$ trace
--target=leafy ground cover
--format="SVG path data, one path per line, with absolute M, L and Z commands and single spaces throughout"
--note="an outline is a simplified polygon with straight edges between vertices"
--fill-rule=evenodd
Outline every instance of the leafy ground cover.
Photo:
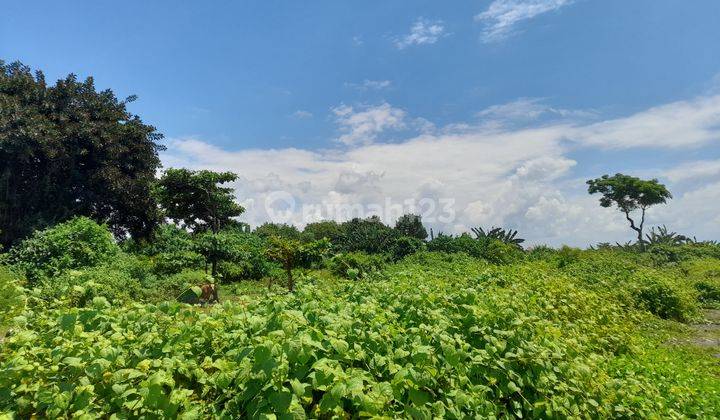
M 637 291 L 632 284 L 622 293 L 599 286 L 589 287 L 587 264 L 595 271 L 603 264 L 595 258 L 561 267 L 544 260 L 499 267 L 459 254 L 418 253 L 363 279 L 343 280 L 325 272 L 312 272 L 301 278 L 294 294 L 265 286 L 227 288 L 223 305 L 200 307 L 176 303 L 113 305 L 101 296 L 82 308 L 33 309 L 33 296 L 0 351 L 0 409 L 17 416 L 132 417 L 230 418 L 383 417 L 536 417 L 543 418 L 720 417 L 720 369 L 712 354 L 671 339 L 686 333 L 680 323 L 662 320 L 636 301 Z

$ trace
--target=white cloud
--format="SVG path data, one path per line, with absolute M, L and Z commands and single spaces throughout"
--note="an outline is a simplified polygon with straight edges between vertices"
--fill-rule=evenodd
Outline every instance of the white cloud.
M 502 125 L 535 122 L 540 119 L 550 119 L 554 121 L 561 119 L 566 119 L 575 121 L 579 121 L 594 118 L 598 115 L 592 111 L 564 109 L 546 105 L 543 98 L 520 98 L 516 100 L 508 103 L 491 106 L 477 113 L 478 118 L 485 121 L 490 124 L 498 125 Z
M 303 110 L 297 110 L 291 115 L 295 118 L 300 119 L 309 119 L 313 117 L 313 115 L 311 112 Z
M 405 120 L 406 114 L 404 110 L 390 106 L 387 102 L 376 106 L 364 106 L 357 109 L 351 106 L 341 105 L 333 109 L 332 111 L 343 134 L 337 140 L 345 145 L 365 144 L 373 142 L 379 134 L 386 130 L 396 130 L 406 128 Z
M 720 141 L 720 95 L 703 97 L 685 101 L 679 101 L 664 105 L 651 108 L 627 117 L 604 121 L 581 127 L 573 133 L 569 133 L 571 139 L 582 143 L 587 146 L 599 146 L 604 148 L 619 149 L 638 147 L 670 148 L 694 146 Z
M 366 79 L 361 83 L 353 83 L 349 82 L 345 83 L 345 86 L 365 91 L 368 90 L 382 90 L 390 87 L 393 83 L 389 80 L 370 80 Z
M 517 229 L 531 243 L 586 245 L 603 241 L 622 242 L 633 238 L 620 212 L 599 207 L 597 197 L 587 195 L 583 179 L 575 179 L 572 172 L 577 163 L 570 153 L 580 149 L 590 151 L 606 148 L 678 149 L 710 144 L 720 138 L 720 115 L 715 111 L 718 99 L 709 97 L 679 102 L 637 113 L 628 117 L 590 123 L 570 120 L 531 127 L 489 127 L 485 125 L 458 124 L 414 134 L 392 143 L 381 142 L 379 138 L 384 131 L 412 128 L 413 120 L 405 112 L 386 103 L 372 107 L 340 106 L 332 110 L 343 133 L 340 140 L 351 147 L 314 151 L 292 148 L 283 149 L 225 150 L 196 139 L 170 139 L 168 150 L 161 155 L 165 165 L 236 171 L 242 178 L 235 184 L 238 200 L 248 209 L 242 219 L 254 225 L 267 221 L 266 199 L 279 190 L 294 196 L 296 203 L 290 222 L 301 225 L 309 220 L 300 210 L 303 204 L 334 206 L 343 203 L 367 208 L 373 204 L 384 204 L 388 198 L 395 204 L 411 199 L 432 199 L 436 206 L 434 216 L 442 214 L 439 198 L 455 199 L 453 220 L 427 223 L 436 232 L 457 233 L 479 225 L 494 225 Z M 681 164 L 663 171 L 647 170 L 648 174 L 667 182 L 675 197 L 668 205 L 650 209 L 648 225 L 667 223 L 672 229 L 703 238 L 717 238 L 720 233 L 720 162 L 709 160 Z M 663 114 L 666 124 L 647 123 L 657 119 Z M 419 205 L 421 211 L 429 210 L 430 204 Z
M 410 46 L 416 45 L 433 44 L 438 41 L 441 37 L 445 36 L 445 28 L 442 21 L 431 21 L 423 18 L 419 18 L 414 23 L 410 29 L 410 32 L 406 35 L 395 39 L 395 46 L 399 49 L 404 49 Z
M 482 40 L 487 43 L 499 41 L 504 39 L 516 32 L 516 27 L 518 23 L 534 18 L 539 15 L 560 9 L 565 6 L 572 4 L 575 0 L 495 0 L 489 6 L 487 10 L 475 16 L 476 21 L 483 22 L 485 26 L 483 31 Z
M 664 175 L 672 182 L 678 183 L 681 182 L 714 177 L 720 177 L 720 160 L 702 160 L 700 161 L 686 162 L 666 171 Z

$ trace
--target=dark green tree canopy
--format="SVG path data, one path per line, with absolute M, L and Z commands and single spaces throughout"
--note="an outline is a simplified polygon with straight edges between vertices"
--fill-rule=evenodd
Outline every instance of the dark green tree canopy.
M 423 225 L 421 216 L 413 214 L 405 214 L 398 219 L 395 225 L 395 229 L 403 236 L 416 238 L 424 241 L 428 235 L 427 231 Z
M 275 237 L 296 240 L 300 240 L 301 236 L 301 232 L 294 226 L 288 224 L 267 222 L 255 228 L 254 233 L 262 238 L 269 239 Z
M 587 181 L 589 194 L 601 193 L 600 206 L 605 207 L 617 206 L 618 210 L 624 213 L 631 227 L 637 233 L 639 246 L 644 244 L 643 231 L 646 209 L 657 204 L 663 204 L 673 196 L 667 188 L 656 179 L 646 180 L 618 173 L 614 176 L 604 175 L 600 178 Z M 641 217 L 638 223 L 631 216 L 631 212 L 641 210 Z
M 233 189 L 221 185 L 237 180 L 237 175 L 231 172 L 215 172 L 206 170 L 194 171 L 186 169 L 175 169 L 171 168 L 166 171 L 158 182 L 155 194 L 167 217 L 195 233 L 200 233 L 208 231 L 215 233 L 226 227 L 232 227 L 238 225 L 232 218 L 238 216 L 244 212 L 244 208 L 235 202 Z
M 303 236 L 303 240 L 307 241 L 318 240 L 325 238 L 329 240 L 334 244 L 338 243 L 342 235 L 342 232 L 339 224 L 333 220 L 328 220 L 326 221 L 322 221 L 310 223 L 306 225 L 302 233 Z
M 355 218 L 345 222 L 340 225 L 343 234 L 339 248 L 345 252 L 349 252 L 360 251 L 373 254 L 387 252 L 399 235 L 396 231 L 384 224 L 378 216 L 372 216 L 364 219 Z
M 589 194 L 601 193 L 600 204 L 604 207 L 610 207 L 615 204 L 621 212 L 631 212 L 638 209 L 648 208 L 653 205 L 666 203 L 667 199 L 673 198 L 671 194 L 664 185 L 659 183 L 657 179 L 645 180 L 635 177 L 618 173 L 614 176 L 604 175 L 600 178 L 587 181 Z
M 80 215 L 87 216 L 107 225 L 117 235 L 148 236 L 159 220 L 159 215 L 151 194 L 151 186 L 160 163 L 158 152 L 163 148 L 158 142 L 163 137 L 152 126 L 144 124 L 140 118 L 127 111 L 126 104 L 136 98 L 119 101 L 111 90 L 96 91 L 92 77 L 80 82 L 71 74 L 50 87 L 41 72 L 32 73 L 28 67 L 18 63 L 6 64 L 0 60 L 0 244 L 7 246 L 37 230 Z

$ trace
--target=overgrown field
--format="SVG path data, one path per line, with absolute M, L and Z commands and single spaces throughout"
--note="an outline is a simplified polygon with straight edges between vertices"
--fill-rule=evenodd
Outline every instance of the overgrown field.
M 656 269 L 618 251 L 586 251 L 569 256 L 555 251 L 544 256 L 539 250 L 516 264 L 497 266 L 462 254 L 418 253 L 357 280 L 342 279 L 324 270 L 313 270 L 300 277 L 294 293 L 257 284 L 237 287 L 244 292 L 231 297 L 226 287 L 222 305 L 202 307 L 170 302 L 151 304 L 111 302 L 99 295 L 82 307 L 41 307 L 41 296 L 28 295 L 26 308 L 13 319 L 13 330 L 5 337 L 0 354 L 0 410 L 17 417 L 46 416 L 102 417 L 112 414 L 123 417 L 241 418 L 369 417 L 460 418 L 474 417 L 711 418 L 720 416 L 720 366 L 711 353 L 671 341 L 688 330 L 679 321 L 691 322 L 701 317 L 703 283 L 717 288 L 718 259 L 694 259 L 671 268 Z

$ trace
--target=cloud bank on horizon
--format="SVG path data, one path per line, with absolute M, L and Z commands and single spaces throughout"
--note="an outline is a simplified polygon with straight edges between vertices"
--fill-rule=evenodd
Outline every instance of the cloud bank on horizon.
M 493 106 L 477 113 L 476 121 L 437 127 L 385 102 L 354 106 L 340 105 L 330 111 L 338 130 L 337 147 L 324 150 L 293 148 L 226 150 L 197 138 L 171 138 L 168 150 L 162 154 L 164 165 L 235 171 L 242 178 L 235 184 L 238 200 L 248 209 L 242 219 L 255 226 L 272 219 L 266 205 L 279 192 L 292 196 L 297 206 L 288 212 L 288 222 L 301 226 L 311 220 L 301 209 L 303 204 L 325 208 L 342 205 L 359 205 L 366 209 L 409 200 L 427 200 L 417 210 L 421 213 L 449 198 L 453 201 L 451 220 L 431 220 L 428 224 L 435 232 L 462 233 L 476 226 L 503 226 L 519 230 L 532 243 L 587 245 L 602 241 L 626 241 L 632 235 L 619 211 L 598 207 L 597 198 L 586 194 L 584 179 L 602 175 L 604 170 L 585 177 L 575 171 L 587 156 L 602 153 L 653 154 L 684 150 L 701 150 L 720 141 L 720 94 L 711 94 L 669 103 L 621 117 L 603 118 L 595 111 L 557 109 L 536 98 L 523 98 L 511 103 Z M 651 209 L 648 216 L 650 226 L 666 223 L 673 229 L 702 238 L 720 237 L 720 160 L 697 159 L 638 171 L 629 166 L 626 172 L 665 181 L 676 197 L 667 205 Z M 397 216 L 379 213 L 388 224 Z

